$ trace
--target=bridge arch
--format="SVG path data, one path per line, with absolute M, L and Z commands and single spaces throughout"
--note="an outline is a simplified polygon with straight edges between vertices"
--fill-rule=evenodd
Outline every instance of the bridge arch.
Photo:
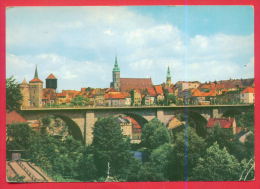
M 223 117 L 234 117 L 242 114 L 242 111 L 239 109 L 229 109 L 223 112 Z
M 70 118 L 68 116 L 54 113 L 53 114 L 49 114 L 45 115 L 41 118 L 39 119 L 47 118 L 45 117 L 50 117 L 52 116 L 56 118 L 60 118 L 61 120 L 65 122 L 66 126 L 68 127 L 68 131 L 69 133 L 73 138 L 82 142 L 84 142 L 83 134 L 82 133 L 80 129 L 80 128 L 77 123 Z
M 187 111 L 180 111 L 176 113 L 177 114 L 171 117 L 166 125 L 168 128 L 169 126 L 173 120 L 175 118 L 179 119 L 180 122 L 182 122 L 182 125 L 187 124 L 195 129 L 197 134 L 202 137 L 205 137 L 206 133 L 206 131 L 207 119 L 199 113 L 195 111 L 189 111 L 191 110 Z M 173 129 L 175 129 L 174 127 Z

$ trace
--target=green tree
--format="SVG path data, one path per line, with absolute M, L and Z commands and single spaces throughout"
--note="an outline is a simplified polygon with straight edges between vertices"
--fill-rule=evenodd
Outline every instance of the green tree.
M 71 100 L 71 104 L 74 105 L 81 106 L 88 105 L 90 101 L 89 98 L 86 98 L 80 95 L 79 95 L 75 97 Z
M 172 158 L 171 157 L 173 154 L 173 148 L 172 144 L 166 143 L 153 150 L 150 156 L 150 161 L 144 168 L 149 165 L 151 173 L 147 173 L 147 170 L 141 169 L 142 170 L 139 174 L 140 180 L 144 181 L 148 181 L 150 180 L 146 180 L 151 176 L 152 176 L 152 181 L 164 181 L 169 180 L 169 173 L 171 170 L 170 162 Z
M 151 150 L 156 148 L 165 143 L 169 143 L 170 141 L 170 135 L 165 125 L 156 118 L 152 119 L 152 120 L 145 124 L 142 130 L 141 141 L 141 145 Z
M 22 100 L 23 99 L 22 95 L 20 91 L 19 85 L 16 80 L 12 77 L 10 77 L 6 79 L 6 108 L 8 111 L 19 110 L 21 106 Z
M 248 160 L 245 159 L 241 161 L 240 165 L 241 165 L 240 177 L 239 180 L 242 181 L 254 180 L 255 174 L 254 175 L 255 169 L 255 162 L 253 157 L 252 159 Z
M 220 148 L 216 141 L 212 146 L 207 149 L 204 157 L 199 159 L 198 163 L 197 164 L 192 173 L 191 180 L 202 181 L 232 181 L 239 180 L 241 169 L 240 165 L 238 161 L 234 156 L 229 154 L 226 148 L 220 149 Z
M 211 146 L 213 143 L 217 142 L 219 144 L 220 148 L 227 147 L 225 148 L 230 149 L 231 147 L 231 143 L 234 138 L 234 136 L 231 128 L 221 128 L 219 124 L 218 124 L 214 126 L 210 132 L 208 132 L 206 139 L 207 145 L 208 145 L 207 147 Z
M 254 158 L 254 140 L 255 142 L 254 138 L 254 134 L 253 133 L 249 135 L 248 135 L 245 142 L 246 154 L 247 156 L 246 157 L 247 159 Z
M 146 162 L 142 164 L 143 165 L 139 167 L 139 171 L 137 172 L 138 180 L 139 181 L 166 181 L 164 176 L 162 172 L 158 172 L 155 166 L 150 162 Z
M 237 125 L 240 127 L 248 128 L 250 131 L 254 132 L 254 110 L 250 110 L 243 113 L 244 114 L 239 114 L 235 115 L 235 118 L 237 122 Z
M 93 156 L 91 147 L 86 147 L 84 151 L 83 155 L 80 160 L 79 163 L 79 173 L 81 180 L 86 181 L 95 181 L 93 180 L 97 179 L 97 169 L 95 165 L 94 158 L 94 154 Z
M 122 177 L 126 176 L 125 174 L 127 167 L 132 155 L 129 151 L 130 149 L 130 140 L 124 137 L 122 133 L 121 128 L 119 124 L 116 119 L 117 118 L 110 117 L 106 118 L 102 118 L 97 121 L 94 128 L 93 135 L 93 141 L 92 145 L 95 163 L 98 172 L 98 176 L 106 176 L 107 170 L 107 165 L 109 161 L 111 169 L 111 175 L 118 177 L 122 176 Z
M 138 170 L 137 174 L 138 178 L 138 181 L 167 181 L 169 180 L 168 176 L 169 170 L 170 172 L 171 167 L 169 167 L 171 159 L 171 157 L 173 153 L 173 148 L 172 144 L 166 143 L 151 151 L 150 159 L 149 161 L 144 163 Z
M 27 123 L 17 123 L 13 124 L 7 125 L 7 149 L 10 150 L 28 150 L 33 142 L 35 138 L 36 134 L 32 129 Z
M 192 127 L 187 127 L 177 134 L 176 138 L 173 144 L 174 144 L 174 150 L 172 156 L 171 155 L 172 158 L 170 167 L 172 167 L 171 172 L 169 173 L 171 181 L 172 180 L 180 180 L 182 181 L 187 179 L 189 175 L 187 174 L 190 174 L 197 163 L 199 158 L 203 156 L 205 152 L 206 144 L 203 138 L 199 137 L 196 133 L 195 129 L 191 128 Z
M 177 100 L 175 95 L 173 94 L 171 94 L 167 93 L 166 95 L 165 93 L 165 97 L 164 101 L 165 99 L 165 104 L 168 105 L 172 104 L 176 104 L 176 102 Z

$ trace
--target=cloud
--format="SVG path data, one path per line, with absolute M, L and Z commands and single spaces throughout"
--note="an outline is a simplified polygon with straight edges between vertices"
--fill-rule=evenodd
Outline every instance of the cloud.
M 42 54 L 34 56 L 19 56 L 11 54 L 7 54 L 7 77 L 14 75 L 16 79 L 20 82 L 25 78 L 29 81 L 33 78 L 35 66 L 37 65 L 38 68 L 39 78 L 44 81 L 50 73 L 53 73 L 58 79 L 59 86 L 58 89 L 71 89 L 69 88 L 77 89 L 88 86 L 99 87 L 100 82 L 104 86 L 109 85 L 110 80 L 107 76 L 106 71 L 108 69 L 107 66 L 96 62 L 82 61 L 77 61 L 73 60 L 54 54 Z M 26 75 L 23 73 L 27 73 Z
M 53 72 L 59 79 L 59 89 L 77 88 L 88 86 L 101 87 L 108 87 L 112 79 L 111 71 L 114 63 L 114 57 L 117 53 L 122 77 L 151 77 L 156 85 L 165 81 L 167 65 L 171 68 L 173 81 L 184 80 L 196 80 L 203 81 L 247 77 L 253 77 L 254 71 L 254 35 L 241 35 L 221 33 L 212 33 L 208 35 L 198 34 L 194 36 L 190 36 L 175 25 L 155 19 L 151 16 L 132 11 L 126 7 L 80 7 L 48 8 L 40 7 L 34 8 L 19 7 L 7 11 L 7 75 L 16 75 L 20 81 L 26 76 L 29 80 L 33 76 L 35 65 L 39 65 L 39 70 L 42 80 Z

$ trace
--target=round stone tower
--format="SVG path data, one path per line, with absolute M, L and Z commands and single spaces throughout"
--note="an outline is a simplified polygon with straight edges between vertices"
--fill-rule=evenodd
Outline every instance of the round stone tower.
M 43 83 L 38 77 L 37 67 L 36 66 L 34 78 L 29 82 L 30 99 L 30 105 L 34 107 L 42 107 L 42 99 L 43 87 Z
M 23 107 L 21 108 L 28 107 L 30 106 L 30 96 L 29 85 L 26 81 L 25 78 L 22 83 L 19 85 L 21 93 L 23 97 L 22 104 L 21 106 Z

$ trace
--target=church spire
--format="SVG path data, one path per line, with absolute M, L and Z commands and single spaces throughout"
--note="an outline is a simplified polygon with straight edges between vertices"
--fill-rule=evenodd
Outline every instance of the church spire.
M 166 85 L 169 86 L 172 84 L 171 81 L 171 75 L 169 66 L 168 65 L 167 72 L 166 81 Z
M 171 77 L 170 70 L 169 66 L 168 65 L 167 74 L 167 78 L 170 78 Z
M 37 66 L 36 64 L 35 75 L 34 73 L 34 78 L 38 78 L 38 75 Z
M 115 56 L 115 62 L 113 70 L 115 72 L 120 72 L 120 69 L 118 65 L 117 56 Z

